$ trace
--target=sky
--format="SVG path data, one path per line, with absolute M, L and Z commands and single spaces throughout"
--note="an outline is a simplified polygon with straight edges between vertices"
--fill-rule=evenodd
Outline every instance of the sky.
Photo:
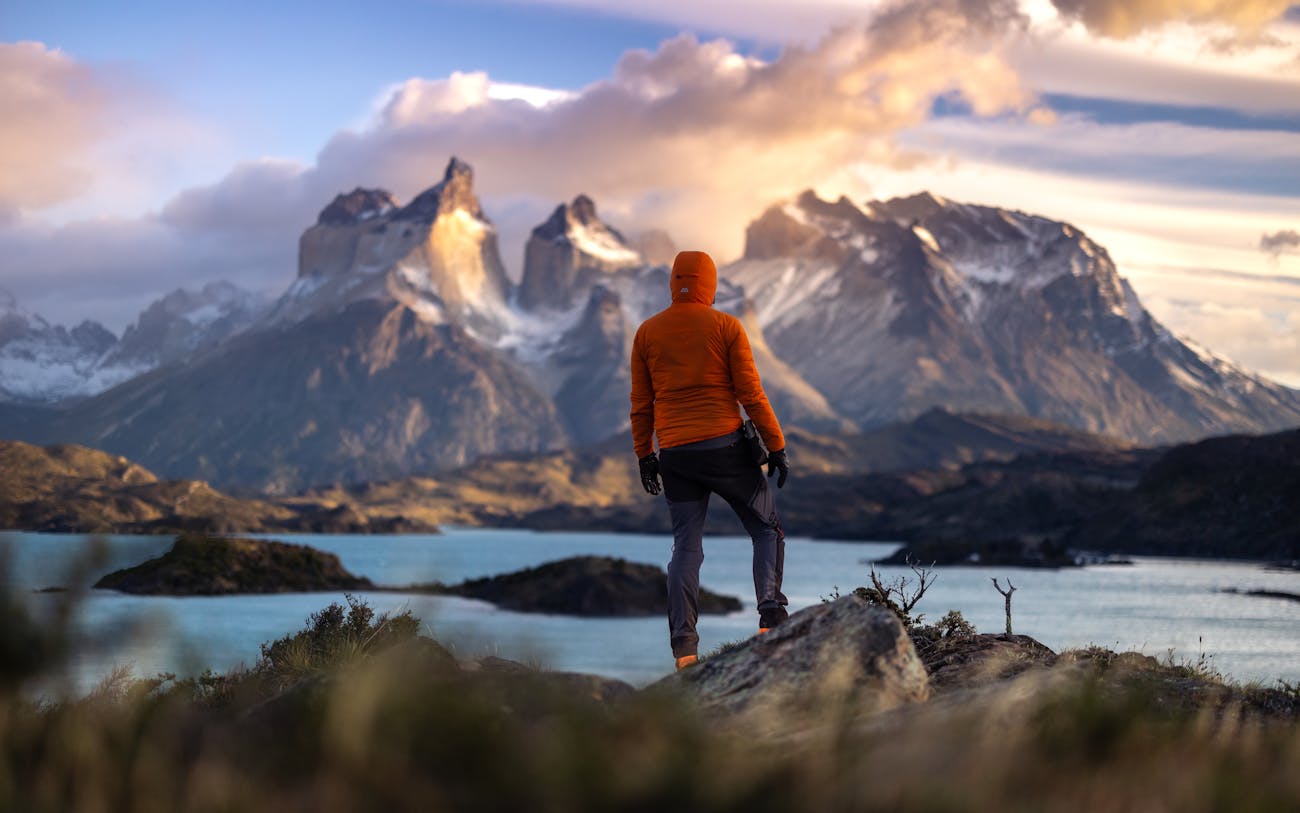
M 1300 387 L 1300 7 L 1283 0 L 717 0 L 391 0 L 387 2 L 79 2 L 8 0 L 0 14 L 0 281 L 26 310 L 68 326 L 91 317 L 119 333 L 147 304 L 173 290 L 226 280 L 276 296 L 295 278 L 297 239 L 334 195 L 358 186 L 384 187 L 405 201 L 437 181 L 452 154 L 471 162 L 485 210 L 497 226 L 507 267 L 518 276 L 524 239 L 558 202 L 589 193 L 604 219 L 628 232 L 665 227 L 681 247 L 703 248 L 725 263 L 743 252 L 744 227 L 767 207 L 807 189 L 860 202 L 929 191 L 954 200 L 1019 209 L 1072 223 L 1104 246 L 1154 315 L 1177 333 L 1264 375 Z

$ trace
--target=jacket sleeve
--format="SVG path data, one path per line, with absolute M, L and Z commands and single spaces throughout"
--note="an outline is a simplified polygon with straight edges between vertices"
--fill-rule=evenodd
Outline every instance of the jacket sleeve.
M 654 421 L 654 394 L 652 381 L 644 354 L 643 334 L 640 328 L 635 335 L 631 356 L 631 407 L 630 418 L 634 449 L 638 459 L 650 454 L 654 451 L 653 443 Z
M 736 399 L 744 408 L 746 413 L 754 423 L 769 450 L 775 452 L 785 448 L 785 441 L 782 430 L 765 394 L 756 368 L 747 334 L 739 320 L 731 320 L 734 332 L 729 347 L 729 365 Z

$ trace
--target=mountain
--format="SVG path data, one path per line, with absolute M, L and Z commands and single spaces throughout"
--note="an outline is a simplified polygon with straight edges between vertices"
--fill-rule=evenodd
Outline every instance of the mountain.
M 98 322 L 85 321 L 70 330 L 62 326 L 52 325 L 41 317 L 23 310 L 11 293 L 0 288 L 0 403 L 39 404 L 91 394 L 131 376 L 135 370 L 99 366 L 100 360 L 118 339 Z
M 195 292 L 179 289 L 148 306 L 119 339 L 97 322 L 85 321 L 70 330 L 22 310 L 12 295 L 0 289 L 0 402 L 53 405 L 59 402 L 92 396 L 159 366 L 182 361 L 199 352 L 212 347 L 252 324 L 264 306 L 260 297 L 220 281 Z
M 232 487 L 287 494 L 312 484 L 393 478 L 414 472 L 454 468 L 484 455 L 558 448 L 568 441 L 551 401 L 507 352 L 496 346 L 513 325 L 507 298 L 509 287 L 497 253 L 495 230 L 478 206 L 468 165 L 452 159 L 441 182 L 401 207 L 382 190 L 357 190 L 330 203 L 301 239 L 300 275 L 287 291 L 250 327 L 186 363 L 158 368 L 64 411 L 38 437 L 45 442 L 76 442 L 128 456 L 167 477 L 193 477 Z
M 197 291 L 178 289 L 151 304 L 126 329 L 121 338 L 106 354 L 101 364 L 144 371 L 181 361 L 197 353 L 215 346 L 252 325 L 267 305 L 262 296 L 243 290 L 227 282 L 214 282 Z
M 388 191 L 357 189 L 334 200 L 300 239 L 298 278 L 273 307 L 267 324 L 281 326 L 339 310 L 360 301 L 379 301 L 409 308 L 426 324 L 454 324 L 485 344 L 495 344 L 511 323 L 507 301 L 511 287 L 499 255 L 495 228 L 482 210 L 473 190 L 473 172 L 469 165 L 453 157 L 446 168 L 443 180 L 401 207 Z
M 524 272 L 515 298 L 517 305 L 514 333 L 502 341 L 554 401 L 574 444 L 594 443 L 628 427 L 630 381 L 628 359 L 637 326 L 670 303 L 668 266 L 649 263 L 621 233 L 600 220 L 593 200 L 580 194 L 572 203 L 560 205 L 546 222 L 534 229 L 526 246 Z M 715 307 L 740 317 L 749 334 L 755 360 L 771 403 L 787 423 L 821 431 L 849 431 L 853 425 L 831 409 L 823 396 L 770 350 L 742 289 L 720 278 Z M 641 244 L 660 251 L 667 237 L 650 234 Z
M 630 237 L 602 220 L 592 199 L 582 194 L 559 206 L 529 235 L 519 285 L 512 284 L 500 257 L 496 231 L 474 192 L 472 167 L 452 157 L 439 182 L 404 204 L 386 190 L 358 188 L 335 197 L 300 237 L 298 275 L 282 296 L 266 307 L 227 285 L 171 294 L 148 308 L 118 343 L 87 326 L 62 333 L 30 318 L 10 319 L 16 336 L 39 335 L 102 347 L 96 369 L 146 371 L 91 398 L 46 413 L 18 403 L 0 410 L 0 433 L 43 443 L 78 443 L 125 455 L 168 477 L 198 477 L 222 487 L 290 494 L 307 487 L 443 474 L 482 459 L 578 450 L 628 431 L 629 350 L 636 327 L 670 302 L 666 257 L 672 240 L 652 230 Z M 1300 393 L 1264 380 L 1177 339 L 1147 313 L 1102 248 L 1071 226 L 1041 217 L 919 196 L 858 206 L 845 199 L 827 203 L 810 192 L 765 211 L 747 230 L 745 257 L 723 268 L 715 305 L 744 322 L 769 399 L 796 443 L 815 444 L 817 464 L 862 471 L 855 454 L 899 468 L 925 464 L 963 437 L 974 461 L 991 448 L 1019 449 L 1021 440 L 996 417 L 984 429 L 949 413 L 1021 416 L 1148 444 L 1217 433 L 1300 424 Z M 907 436 L 878 429 L 917 418 Z
M 1028 415 L 1146 443 L 1176 441 L 1235 431 L 1266 431 L 1300 424 L 1300 393 L 1254 375 L 1174 336 L 1145 310 L 1104 249 L 1071 225 L 1024 213 L 951 202 L 927 194 L 858 206 L 844 198 L 828 203 L 809 191 L 790 202 L 770 208 L 747 228 L 745 257 L 721 270 L 744 289 L 775 352 L 825 395 L 831 407 L 865 427 L 917 415 L 936 405 L 966 411 Z

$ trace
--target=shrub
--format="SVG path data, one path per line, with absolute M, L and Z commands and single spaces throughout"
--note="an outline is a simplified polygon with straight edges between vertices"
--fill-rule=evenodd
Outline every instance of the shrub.
M 336 602 L 309 616 L 304 630 L 261 645 L 261 657 L 253 671 L 257 676 L 269 679 L 279 688 L 312 674 L 350 664 L 400 642 L 412 639 L 417 635 L 420 622 L 407 609 L 396 615 L 382 614 L 376 617 L 372 607 L 349 594 L 345 596 L 347 609 Z

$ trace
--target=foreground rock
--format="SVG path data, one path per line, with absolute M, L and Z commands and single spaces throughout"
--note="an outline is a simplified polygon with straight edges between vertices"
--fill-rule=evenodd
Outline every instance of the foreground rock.
M 930 686 L 935 693 L 993 683 L 1015 677 L 1034 668 L 1049 668 L 1057 662 L 1057 653 L 1035 639 L 1026 635 L 974 634 L 973 635 L 929 641 L 912 640 L 929 674 Z
M 627 617 L 661 615 L 667 612 L 667 573 L 654 565 L 629 562 L 623 559 L 598 556 L 578 556 L 507 574 L 468 581 L 449 587 L 432 588 L 439 592 L 485 600 L 512 611 L 570 615 Z M 736 598 L 701 589 L 699 599 L 699 613 L 704 614 L 724 614 L 740 610 L 743 604 Z
M 769 633 L 759 635 L 660 681 L 656 686 L 679 689 L 708 711 L 733 715 L 754 712 L 819 711 L 855 714 L 873 712 L 928 699 L 929 689 L 926 671 L 899 619 L 891 612 L 853 595 L 799 611 Z
M 248 593 L 273 593 L 368 589 L 373 586 L 368 579 L 355 576 L 343 568 L 337 556 L 305 546 L 265 540 L 237 539 L 200 535 L 181 535 L 168 553 L 139 565 L 109 574 L 94 584 L 96 588 L 148 595 L 218 595 Z

